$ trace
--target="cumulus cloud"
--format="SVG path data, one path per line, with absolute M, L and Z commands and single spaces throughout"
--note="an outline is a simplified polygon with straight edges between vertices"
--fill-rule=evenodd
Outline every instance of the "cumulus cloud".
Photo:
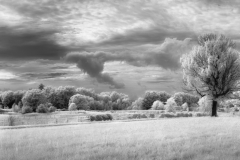
M 69 62 L 76 63 L 78 68 L 79 68 L 90 76 L 95 78 L 101 83 L 107 83 L 118 88 L 124 87 L 124 85 L 113 80 L 108 74 L 102 73 L 104 69 L 104 65 L 106 62 L 119 61 L 124 61 L 131 65 L 138 66 L 146 66 L 150 65 L 159 66 L 165 69 L 178 70 L 180 66 L 179 60 L 182 54 L 188 51 L 191 47 L 191 39 L 186 39 L 182 41 L 180 40 L 167 38 L 161 45 L 150 48 L 150 46 L 146 49 L 144 53 L 133 53 L 123 52 L 119 53 L 101 52 L 73 52 L 68 54 L 64 59 Z

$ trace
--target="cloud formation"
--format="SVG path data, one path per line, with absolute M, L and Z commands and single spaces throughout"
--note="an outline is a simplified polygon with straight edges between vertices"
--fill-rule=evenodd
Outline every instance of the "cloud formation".
M 138 66 L 146 66 L 150 65 L 157 66 L 164 68 L 164 69 L 177 70 L 180 68 L 179 60 L 182 54 L 188 51 L 191 47 L 191 39 L 186 39 L 182 41 L 180 40 L 167 38 L 161 45 L 157 46 L 147 46 L 144 53 L 133 53 L 123 52 L 119 53 L 101 52 L 73 52 L 66 55 L 65 60 L 68 62 L 76 63 L 78 68 L 80 68 L 83 72 L 87 73 L 91 77 L 95 78 L 101 83 L 106 83 L 111 85 L 116 87 L 114 88 L 120 88 L 124 87 L 124 85 L 115 81 L 107 74 L 103 73 L 104 69 L 104 65 L 106 62 L 119 61 L 124 61 L 131 65 Z
M 62 56 L 64 56 L 68 49 L 67 48 L 56 43 L 57 42 L 53 39 L 54 33 L 55 35 L 58 31 L 54 30 L 50 30 L 30 31 L 23 31 L 17 28 L 11 28 L 1 27 L 0 30 L 0 53 L 1 59 L 13 60 L 17 60 L 21 59 L 22 60 L 37 59 L 41 58 L 42 59 L 58 59 Z

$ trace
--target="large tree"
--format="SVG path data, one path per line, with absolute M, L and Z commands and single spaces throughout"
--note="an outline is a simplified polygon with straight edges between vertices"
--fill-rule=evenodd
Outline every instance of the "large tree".
M 212 100 L 212 116 L 217 116 L 217 105 L 218 101 L 229 96 L 234 92 L 240 89 L 239 85 L 240 75 L 240 65 L 239 52 L 235 48 L 235 43 L 231 39 L 227 38 L 223 35 L 210 34 L 206 34 L 198 37 L 198 45 L 194 47 L 190 53 L 186 54 L 181 57 L 181 61 L 183 72 L 183 79 L 186 85 L 190 90 L 194 90 L 202 95 L 206 95 L 211 96 Z

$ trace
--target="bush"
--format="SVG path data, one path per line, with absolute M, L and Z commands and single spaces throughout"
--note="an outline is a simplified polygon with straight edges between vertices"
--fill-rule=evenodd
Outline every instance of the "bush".
M 90 117 L 90 121 L 95 121 L 96 120 L 95 116 L 91 115 L 90 115 L 89 119 Z
M 39 113 L 47 113 L 48 111 L 47 105 L 46 107 L 44 104 L 41 104 L 37 107 L 36 112 Z
M 188 107 L 189 108 L 187 103 L 185 102 L 182 106 L 183 111 L 188 111 Z
M 158 100 L 154 102 L 151 108 L 153 110 L 164 110 L 164 104 L 160 101 Z
M 96 121 L 102 121 L 103 119 L 102 115 L 96 115 L 95 118 Z
M 167 102 L 165 106 L 166 113 L 167 112 L 175 112 L 175 108 L 177 105 L 174 99 L 173 98 L 169 98 L 167 101 Z
M 79 94 L 75 94 L 77 95 L 73 95 L 71 98 L 70 97 L 69 104 L 74 103 L 76 104 L 78 110 L 88 110 L 90 109 L 89 105 L 91 101 L 92 102 L 94 101 L 93 98 L 89 97 L 90 96 L 86 96 Z
M 49 107 L 49 112 L 55 112 L 56 111 L 56 107 L 52 106 Z
M 150 109 L 155 101 L 158 100 L 164 103 L 165 101 L 166 103 L 167 99 L 171 97 L 168 93 L 164 92 L 151 91 L 147 91 L 145 94 L 144 99 L 143 97 L 142 108 L 146 110 Z
M 113 116 L 110 114 L 105 114 L 107 115 L 109 120 L 113 120 Z
M 23 106 L 21 112 L 22 114 L 31 113 L 33 112 L 32 108 L 29 106 Z
M 23 106 L 22 101 L 19 101 L 18 105 L 21 109 Z
M 191 103 L 193 104 L 190 104 L 189 109 L 189 111 L 199 111 L 199 105 L 195 103 Z
M 71 103 L 68 108 L 69 111 L 72 111 L 77 110 L 77 107 L 75 103 Z
M 151 118 L 155 118 L 155 115 L 154 114 L 150 114 L 149 117 Z
M 12 111 L 17 113 L 21 111 L 21 108 L 19 106 L 14 103 L 12 107 Z
M 33 89 L 28 91 L 27 91 L 23 97 L 22 100 L 24 106 L 27 106 L 31 107 L 33 111 L 36 111 L 37 106 L 40 106 L 38 105 L 46 103 L 47 100 L 45 96 L 41 91 L 42 90 L 37 89 Z
M 144 114 L 143 114 L 139 117 L 144 118 L 149 118 Z
M 204 113 L 196 112 L 194 115 L 194 116 L 199 117 L 206 116 L 208 114 Z
M 140 114 L 133 114 L 132 117 L 134 119 L 139 119 L 141 117 Z
M 109 118 L 108 115 L 104 114 L 100 115 L 103 117 L 101 118 L 105 121 L 110 119 Z
M 199 111 L 205 113 L 209 115 L 211 114 L 211 110 L 212 102 L 210 98 L 206 96 L 205 96 L 201 98 L 198 103 L 199 105 Z
M 103 121 L 104 119 L 104 121 L 108 120 L 112 120 L 113 118 L 111 114 L 102 114 L 98 115 L 90 115 L 89 119 L 90 117 L 90 121 Z

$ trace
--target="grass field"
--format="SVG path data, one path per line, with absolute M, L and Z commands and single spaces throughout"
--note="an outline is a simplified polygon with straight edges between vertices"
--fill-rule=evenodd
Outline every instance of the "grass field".
M 117 159 L 122 160 L 135 159 L 137 160 L 142 159 L 147 160 L 152 159 L 161 160 L 188 160 L 192 159 L 203 160 L 211 160 L 215 159 L 228 160 L 236 160 L 240 159 L 240 117 L 219 117 L 215 118 L 207 117 L 195 117 L 193 118 L 178 118 L 128 122 L 97 123 L 68 126 L 49 127 L 39 128 L 14 129 L 10 130 L 0 130 L 0 160 L 14 159 L 21 160 L 76 160 L 86 159 L 93 160 L 112 160 Z

